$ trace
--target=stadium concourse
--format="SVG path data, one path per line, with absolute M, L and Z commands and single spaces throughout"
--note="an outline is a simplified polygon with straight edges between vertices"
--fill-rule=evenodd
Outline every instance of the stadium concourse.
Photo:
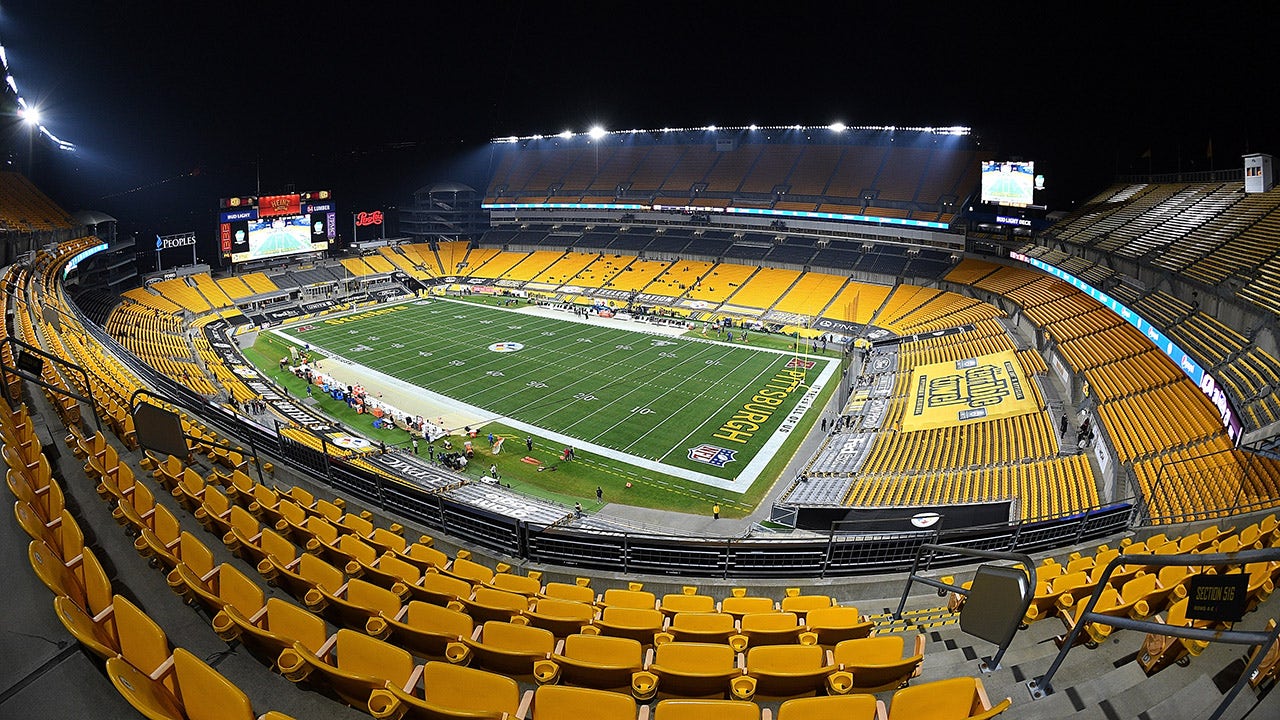
M 1226 718 L 1275 713 L 1274 585 L 1280 572 L 1280 475 L 1271 450 L 1278 378 L 1268 292 L 1271 257 L 1227 251 L 1269 236 L 1278 193 L 1246 198 L 1239 182 L 1126 184 L 1109 189 L 1040 239 L 979 258 L 947 231 L 972 190 L 976 153 L 925 133 L 912 148 L 864 137 L 839 147 L 747 144 L 743 153 L 661 143 L 608 150 L 592 174 L 579 146 L 537 147 L 501 159 L 489 192 L 496 227 L 473 242 L 404 243 L 335 264 L 317 259 L 219 278 L 200 270 L 112 296 L 63 280 L 66 264 L 100 243 L 72 226 L 4 273 L 6 393 L 15 410 L 0 426 L 15 511 L 2 536 L 13 610 L 4 621 L 6 663 L 0 715 L 134 717 L 131 705 L 158 717 L 247 716 L 274 710 L 293 717 L 498 715 L 624 717 L 773 712 L 783 719 L 826 716 L 1204 718 L 1227 699 Z M 861 511 L 926 525 L 926 530 L 826 532 L 756 528 L 749 520 L 682 526 L 678 516 L 590 514 L 479 482 L 403 453 L 381 453 L 246 362 L 237 328 L 332 318 L 421 294 L 484 289 L 554 305 L 605 307 L 657 323 L 717 323 L 864 339 L 828 409 L 840 421 L 796 441 L 776 489 L 779 514 L 858 523 Z M 981 599 L 902 590 L 922 541 L 943 542 L 925 576 L 960 585 L 976 578 L 960 551 L 998 548 L 1033 554 L 1026 610 Z M 1242 629 L 1258 647 L 1230 645 L 1223 625 L 1194 618 L 1191 593 L 1238 580 Z M 142 449 L 134 404 L 146 388 L 145 411 L 180 415 L 186 443 L 173 454 Z M 998 648 L 960 625 L 967 613 L 1001 615 L 1018 629 L 994 671 L 978 666 Z M 1156 291 L 1139 281 L 1152 250 L 1201 247 Z M 787 225 L 719 226 L 703 215 L 722 209 L 789 211 Z M 1178 298 L 1225 263 L 1243 282 L 1196 306 Z M 1156 616 L 1169 628 L 1208 624 L 1218 635 L 1206 644 L 1126 622 Z M 931 526 L 923 508 L 973 509 L 974 527 Z M 1053 668 L 1052 693 L 1038 700 L 1025 684 Z M 9 183 L 29 207 L 49 206 L 29 184 Z M 396 350 L 378 337 L 350 328 L 378 357 Z M 1080 645 L 1061 656 L 1054 640 L 1073 628 Z M 1133 258 L 1132 277 L 1094 259 Z M 954 414 L 957 398 L 976 401 L 982 415 Z M 681 706 L 680 699 L 718 697 L 724 706 Z M 749 537 L 724 537 L 724 527 L 753 529 Z M 261 398 L 267 413 L 243 409 Z

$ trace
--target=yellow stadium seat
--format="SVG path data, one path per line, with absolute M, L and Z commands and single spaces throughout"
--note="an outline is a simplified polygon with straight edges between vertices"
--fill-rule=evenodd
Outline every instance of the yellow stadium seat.
M 780 704 L 776 716 L 777 720 L 887 720 L 885 703 L 868 694 L 852 694 L 848 695 L 790 699 Z
M 585 717 L 594 720 L 636 720 L 637 710 L 635 701 L 627 695 L 598 690 L 572 687 L 545 685 L 537 689 L 533 696 L 531 716 L 522 714 L 517 717 L 533 720 L 580 720 Z
M 19 525 L 32 540 L 39 540 L 45 543 L 57 556 L 65 564 L 71 563 L 82 554 L 84 547 L 84 538 L 82 530 L 69 511 L 63 509 L 58 516 L 46 522 L 31 504 L 19 499 L 14 505 L 14 513 Z
M 530 597 L 485 586 L 476 586 L 471 597 L 462 597 L 450 605 L 465 612 L 478 622 L 496 621 L 509 622 L 530 610 Z
M 231 531 L 230 517 L 231 503 L 217 486 L 207 485 L 201 499 L 200 507 L 196 509 L 194 515 L 197 521 L 210 532 L 220 537 Z
M 727 645 L 717 644 L 672 642 L 657 646 L 652 652 L 652 660 L 647 662 L 644 670 L 632 676 L 632 693 L 638 700 L 648 700 L 659 694 L 665 697 L 678 697 L 725 698 L 731 695 L 731 682 L 743 675 L 740 655 Z
M 463 557 L 456 557 L 442 572 L 474 584 L 479 584 L 483 585 L 492 583 L 495 573 L 492 569 Z
M 596 596 L 589 586 L 576 584 L 549 582 L 543 589 L 541 594 L 546 597 L 590 604 L 594 604 Z
M 1055 577 L 1046 582 L 1039 582 L 1024 618 L 1025 623 L 1030 623 L 1048 616 L 1054 612 L 1059 606 L 1059 602 L 1063 597 L 1074 598 L 1070 593 L 1078 592 L 1082 595 L 1092 592 L 1087 572 L 1080 571 L 1065 573 Z
M 605 608 L 613 607 L 639 609 L 656 609 L 656 596 L 649 591 L 612 588 L 605 591 L 600 597 L 597 604 Z
M 448 556 L 442 552 L 420 541 L 409 545 L 401 555 L 402 559 L 417 565 L 424 574 L 430 571 L 438 571 L 446 566 L 449 561 Z
M 1251 664 L 1256 658 L 1258 653 L 1264 653 L 1257 669 L 1249 678 L 1250 685 L 1255 688 L 1273 683 L 1280 675 L 1280 639 L 1269 647 L 1264 649 L 1261 645 L 1253 647 L 1246 663 Z M 1275 630 L 1276 624 L 1275 619 L 1268 619 L 1264 632 L 1271 632 Z
M 668 699 L 659 701 L 654 708 L 653 720 L 705 720 L 712 717 L 718 720 L 761 720 L 761 709 L 756 703 L 731 700 L 684 699 Z
M 780 609 L 785 612 L 793 612 L 802 617 L 811 609 L 831 607 L 835 604 L 828 595 L 802 595 L 797 588 L 789 588 L 780 603 Z
M 465 613 L 441 606 L 417 601 L 411 601 L 395 616 L 382 616 L 371 618 L 366 623 L 366 632 L 375 637 L 388 640 L 422 658 L 445 658 L 448 643 L 460 642 L 474 633 L 474 620 Z
M 411 689 L 416 682 L 414 661 L 407 651 L 353 630 L 339 629 L 316 653 L 299 643 L 281 653 L 277 662 L 280 673 L 293 682 L 309 681 L 328 686 L 344 701 L 356 708 L 368 707 L 371 694 L 389 684 L 404 689 Z
M 728 644 L 738 632 L 733 615 L 725 613 L 705 612 L 683 612 L 675 615 L 661 632 L 655 636 L 655 643 L 676 641 L 683 642 L 721 643 Z
M 256 537 L 250 538 L 237 537 L 236 554 L 255 564 L 259 572 L 264 575 L 270 574 L 275 566 L 287 567 L 297 559 L 297 548 L 289 539 L 270 528 L 264 527 Z
M 738 645 L 734 649 L 741 650 L 748 646 L 795 644 L 801 642 L 801 634 L 807 629 L 801 623 L 796 613 L 783 611 L 760 613 L 750 613 L 743 615 L 740 621 L 740 634 L 746 643 Z
M 572 634 L 557 643 L 556 650 L 549 659 L 536 662 L 534 666 L 534 678 L 539 684 L 557 683 L 624 692 L 630 691 L 632 675 L 643 668 L 644 652 L 639 642 L 626 638 L 580 634 Z
M 651 607 L 645 609 L 615 606 L 608 606 L 603 609 L 600 617 L 594 620 L 586 631 L 617 637 L 624 637 L 636 640 L 647 646 L 653 644 L 655 634 L 662 630 L 665 619 L 661 612 Z
M 488 621 L 475 629 L 472 636 L 457 643 L 451 643 L 445 652 L 449 660 L 458 664 L 470 664 L 488 670 L 519 678 L 531 678 L 537 661 L 545 659 L 553 653 L 556 645 L 554 636 L 544 629 L 497 621 Z
M 1147 599 L 1161 592 L 1156 575 L 1146 574 L 1129 581 L 1118 591 L 1111 584 L 1104 588 L 1093 611 L 1102 615 L 1140 619 L 1149 616 L 1153 611 Z M 1089 642 L 1100 643 L 1111 634 L 1112 628 L 1103 621 L 1095 621 L 1087 624 L 1084 628 Z M 1082 599 L 1075 607 L 1074 613 L 1063 613 L 1069 629 L 1078 621 L 1088 604 L 1088 599 Z
M 207 485 L 206 480 L 190 467 L 185 467 L 176 485 L 170 492 L 184 508 L 193 513 L 200 507 Z
M 82 553 L 78 561 L 71 568 L 64 564 L 54 551 L 41 541 L 33 540 L 28 545 L 28 558 L 39 580 L 55 594 L 64 596 L 93 616 L 112 605 L 112 589 L 111 584 L 95 554 L 87 547 Z
M 981 681 L 977 678 L 961 677 L 925 683 L 898 690 L 893 696 L 889 704 L 889 720 L 985 720 L 1001 713 L 1012 704 L 1011 698 L 1006 698 L 994 707 L 990 704 Z
M 1137 660 L 1147 674 L 1152 674 L 1176 662 L 1181 664 L 1189 662 L 1190 658 L 1200 654 L 1209 646 L 1207 641 L 1187 639 L 1153 633 L 1147 633 Z M 1185 616 L 1189 603 L 1189 598 L 1182 598 L 1171 605 L 1165 618 L 1156 617 L 1155 621 L 1177 627 L 1209 627 L 1210 623 L 1202 621 L 1194 622 Z
M 267 578 L 268 582 L 281 588 L 300 600 L 304 601 L 308 592 L 321 586 L 331 593 L 337 591 L 345 582 L 345 577 L 341 571 L 310 553 L 302 553 L 294 560 L 287 563 L 274 555 L 268 555 L 264 565 L 260 564 L 259 571 Z
M 717 611 L 715 599 L 709 596 L 685 593 L 663 595 L 658 609 L 665 615 L 672 617 L 679 613 L 709 613 Z
M 523 612 L 523 616 L 530 625 L 551 631 L 554 636 L 561 638 L 580 632 L 582 627 L 591 623 L 595 616 L 596 608 L 590 604 L 553 598 L 541 598 L 533 601 L 533 607 Z
M 123 597 L 115 595 L 112 602 L 117 634 L 120 644 L 120 656 L 133 667 L 153 677 L 164 671 L 166 665 L 170 660 L 171 654 L 166 635 L 161 627 L 140 609 Z
M 149 527 L 142 528 L 134 542 L 135 549 L 154 566 L 161 568 L 167 575 L 181 561 L 179 556 L 182 533 L 181 523 L 166 506 L 157 504 L 154 510 Z
M 843 641 L 835 646 L 830 659 L 841 670 L 832 677 L 830 688 L 834 693 L 874 693 L 897 689 L 906 685 L 910 679 L 919 676 L 924 657 L 925 635 L 916 634 L 911 656 L 903 658 L 904 638 L 900 635 L 888 635 Z
M 497 573 L 489 586 L 498 590 L 530 596 L 535 596 L 539 594 L 542 588 L 540 580 L 536 577 L 517 575 L 510 573 Z
M 114 608 L 109 606 L 94 616 L 90 616 L 86 611 L 64 595 L 55 595 L 54 600 L 55 613 L 63 625 L 73 637 L 93 653 L 103 659 L 116 657 L 120 652 L 119 639 L 115 629 Z
M 435 571 L 424 573 L 418 583 L 405 585 L 410 599 L 437 605 L 446 606 L 455 602 L 460 603 L 463 598 L 469 598 L 472 592 L 472 585 L 467 581 Z
M 370 695 L 366 708 L 377 719 L 407 717 L 417 720 L 472 720 L 482 718 L 518 717 L 523 711 L 519 687 L 515 681 L 501 675 L 442 662 L 429 662 L 414 673 L 413 685 L 399 686 L 390 682 Z M 415 687 L 420 673 L 422 690 Z
M 335 590 L 329 590 L 325 584 L 319 584 L 307 592 L 302 601 L 308 610 L 322 615 L 339 626 L 363 630 L 370 619 L 382 616 L 395 617 L 400 612 L 402 604 L 400 596 L 390 590 L 357 578 L 352 578 Z
M 322 618 L 300 607 L 278 598 L 268 598 L 262 608 L 251 616 L 242 615 L 234 606 L 224 606 L 213 619 L 212 625 L 219 637 L 227 642 L 239 641 L 261 658 L 274 665 L 281 652 L 299 643 L 313 653 L 318 653 L 327 638 L 327 626 Z
M 112 658 L 107 661 L 107 672 L 116 688 L 135 709 L 152 720 L 253 720 L 254 716 L 248 697 L 234 684 L 185 649 L 176 648 L 172 657 L 172 676 L 164 682 L 153 679 L 139 668 L 120 658 Z
M 806 619 L 807 631 L 815 634 L 817 644 L 827 647 L 832 647 L 843 641 L 869 637 L 875 624 L 861 615 L 856 607 L 848 606 L 835 606 L 827 608 L 816 608 L 807 612 Z
M 256 614 L 265 604 L 263 591 L 254 581 L 229 563 L 222 563 L 204 575 L 198 575 L 184 563 L 179 563 L 169 575 L 170 584 L 188 603 L 197 602 L 211 615 L 215 615 L 227 604 L 233 605 L 243 616 L 250 617 Z
M 826 663 L 826 651 L 815 645 L 767 645 L 750 648 L 746 655 L 746 677 L 735 679 L 732 685 L 734 696 L 740 699 L 749 700 L 756 696 L 775 699 L 814 695 L 826 685 L 829 676 L 838 670 L 835 665 Z

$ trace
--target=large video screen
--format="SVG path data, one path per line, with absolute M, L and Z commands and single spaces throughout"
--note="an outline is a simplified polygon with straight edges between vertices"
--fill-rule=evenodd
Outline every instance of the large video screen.
M 279 256 L 326 250 L 329 244 L 327 219 L 325 213 L 315 213 L 307 215 L 280 216 L 247 221 L 243 238 L 238 244 L 233 238 L 231 258 L 233 263 L 237 263 Z
M 313 193 L 223 199 L 221 203 L 220 241 L 223 255 L 230 258 L 234 264 L 303 253 L 326 251 L 336 239 L 336 217 L 331 195 L 327 190 Z
M 981 202 L 1008 206 L 1025 207 L 1033 204 L 1033 194 L 1035 182 L 1034 162 L 1017 162 L 983 161 L 981 168 Z

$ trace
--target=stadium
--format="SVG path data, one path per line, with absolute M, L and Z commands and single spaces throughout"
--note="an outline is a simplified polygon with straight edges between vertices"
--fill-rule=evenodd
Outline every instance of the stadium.
M 334 189 L 278 187 L 207 197 L 208 226 L 144 241 L 116 231 L 119 220 L 99 212 L 66 210 L 26 167 L 0 171 L 0 246 L 5 314 L 0 364 L 8 406 L 0 437 L 15 509 L 3 532 L 9 584 L 0 711 L 5 717 L 432 718 L 853 718 L 1242 717 L 1273 712 L 1280 657 L 1273 590 L 1280 573 L 1280 348 L 1277 344 L 1280 202 L 1270 155 L 1252 152 L 1228 169 L 1119 175 L 1070 211 L 1047 213 L 1033 163 L 995 155 L 969 126 L 857 126 L 836 123 L 575 131 L 495 137 L 483 144 L 483 186 L 435 181 L 395 213 L 363 210 Z M 76 151 L 35 119 L 27 132 L 55 150 Z

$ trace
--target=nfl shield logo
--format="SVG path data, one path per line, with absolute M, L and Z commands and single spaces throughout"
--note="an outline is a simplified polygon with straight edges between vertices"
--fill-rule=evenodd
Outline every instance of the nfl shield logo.
M 726 464 L 735 460 L 736 450 L 727 449 L 708 444 L 703 444 L 688 450 L 688 459 L 712 465 L 718 468 L 723 468 Z

